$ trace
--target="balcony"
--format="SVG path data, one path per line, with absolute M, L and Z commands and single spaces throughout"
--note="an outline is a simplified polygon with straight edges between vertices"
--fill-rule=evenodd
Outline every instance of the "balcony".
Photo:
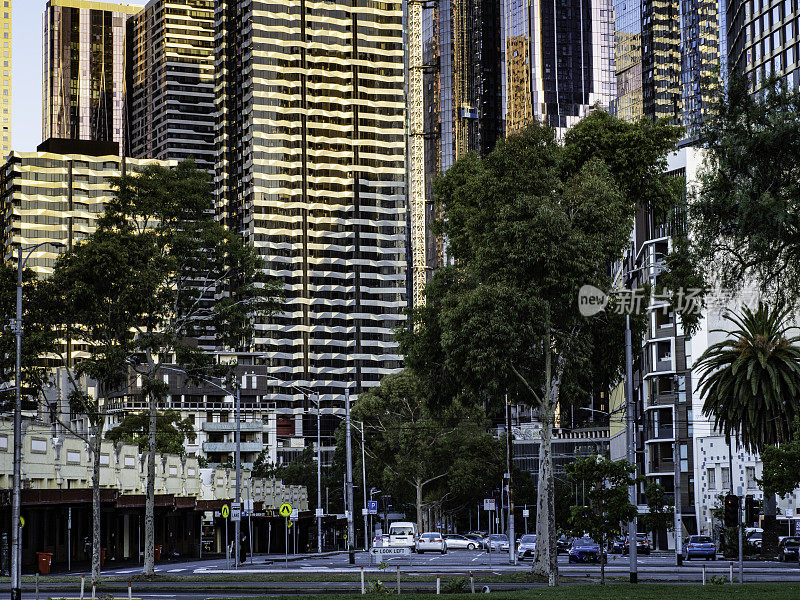
M 235 452 L 236 448 L 235 442 L 203 442 L 203 453 L 222 452 Z M 263 449 L 263 442 L 241 442 L 241 452 L 261 452 Z
M 202 422 L 202 430 L 208 432 L 235 432 L 236 428 L 236 422 Z M 242 421 L 240 424 L 240 428 L 241 432 L 261 432 L 263 428 L 263 424 L 259 422 L 248 422 Z

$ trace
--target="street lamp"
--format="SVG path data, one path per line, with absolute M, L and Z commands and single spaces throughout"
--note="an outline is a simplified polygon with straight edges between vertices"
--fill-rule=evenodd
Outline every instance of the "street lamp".
M 23 249 L 22 245 L 17 246 L 17 261 L 16 316 L 14 323 L 14 330 L 16 337 L 15 392 L 14 423 L 14 443 L 11 526 L 12 537 L 11 576 L 11 600 L 21 600 L 21 549 L 20 530 L 21 496 L 21 454 L 22 448 L 21 425 L 22 414 L 21 351 L 21 344 L 23 331 L 22 322 L 22 288 L 24 267 L 33 252 L 38 248 L 46 245 L 50 245 L 56 248 L 62 248 L 66 245 L 57 241 L 47 241 Z

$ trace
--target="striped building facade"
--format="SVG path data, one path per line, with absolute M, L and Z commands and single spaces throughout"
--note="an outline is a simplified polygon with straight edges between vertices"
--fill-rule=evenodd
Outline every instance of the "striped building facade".
M 404 324 L 406 301 L 406 197 L 405 180 L 403 14 L 401 1 L 347 0 L 324 1 L 298 0 L 276 3 L 263 0 L 222 1 L 216 3 L 217 147 L 215 181 L 217 210 L 221 219 L 264 255 L 268 275 L 284 282 L 285 300 L 283 313 L 258 325 L 252 350 L 268 364 L 270 374 L 319 391 L 323 404 L 340 403 L 346 387 L 355 392 L 378 385 L 382 377 L 401 368 L 401 357 L 392 330 Z M 297 407 L 303 396 L 279 385 L 270 390 L 282 408 Z

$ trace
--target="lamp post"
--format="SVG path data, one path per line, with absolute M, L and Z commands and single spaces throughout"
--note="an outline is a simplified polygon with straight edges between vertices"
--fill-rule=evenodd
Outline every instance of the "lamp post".
M 353 491 L 352 454 L 351 431 L 350 400 L 350 391 L 349 388 L 345 390 L 345 410 L 346 432 L 346 491 L 347 513 L 348 535 L 348 544 L 349 564 L 355 564 L 355 555 L 354 551 L 355 535 L 353 512 L 354 508 Z
M 20 534 L 21 500 L 21 456 L 22 446 L 21 427 L 22 413 L 21 346 L 23 330 L 22 323 L 22 291 L 24 265 L 37 248 L 48 245 L 58 248 L 66 247 L 63 243 L 55 241 L 50 241 L 37 244 L 25 249 L 27 253 L 23 258 L 23 245 L 17 246 L 17 262 L 16 315 L 14 323 L 14 330 L 16 339 L 15 376 L 15 398 L 13 432 L 14 438 L 12 499 L 11 529 L 12 537 L 11 568 L 11 600 L 21 600 L 21 545 Z

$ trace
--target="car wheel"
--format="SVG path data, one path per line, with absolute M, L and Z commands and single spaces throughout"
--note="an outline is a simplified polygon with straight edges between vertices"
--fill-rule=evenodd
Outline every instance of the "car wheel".
M 467 547 L 468 550 L 473 550 L 475 549 L 475 545 L 473 544 L 468 544 Z

